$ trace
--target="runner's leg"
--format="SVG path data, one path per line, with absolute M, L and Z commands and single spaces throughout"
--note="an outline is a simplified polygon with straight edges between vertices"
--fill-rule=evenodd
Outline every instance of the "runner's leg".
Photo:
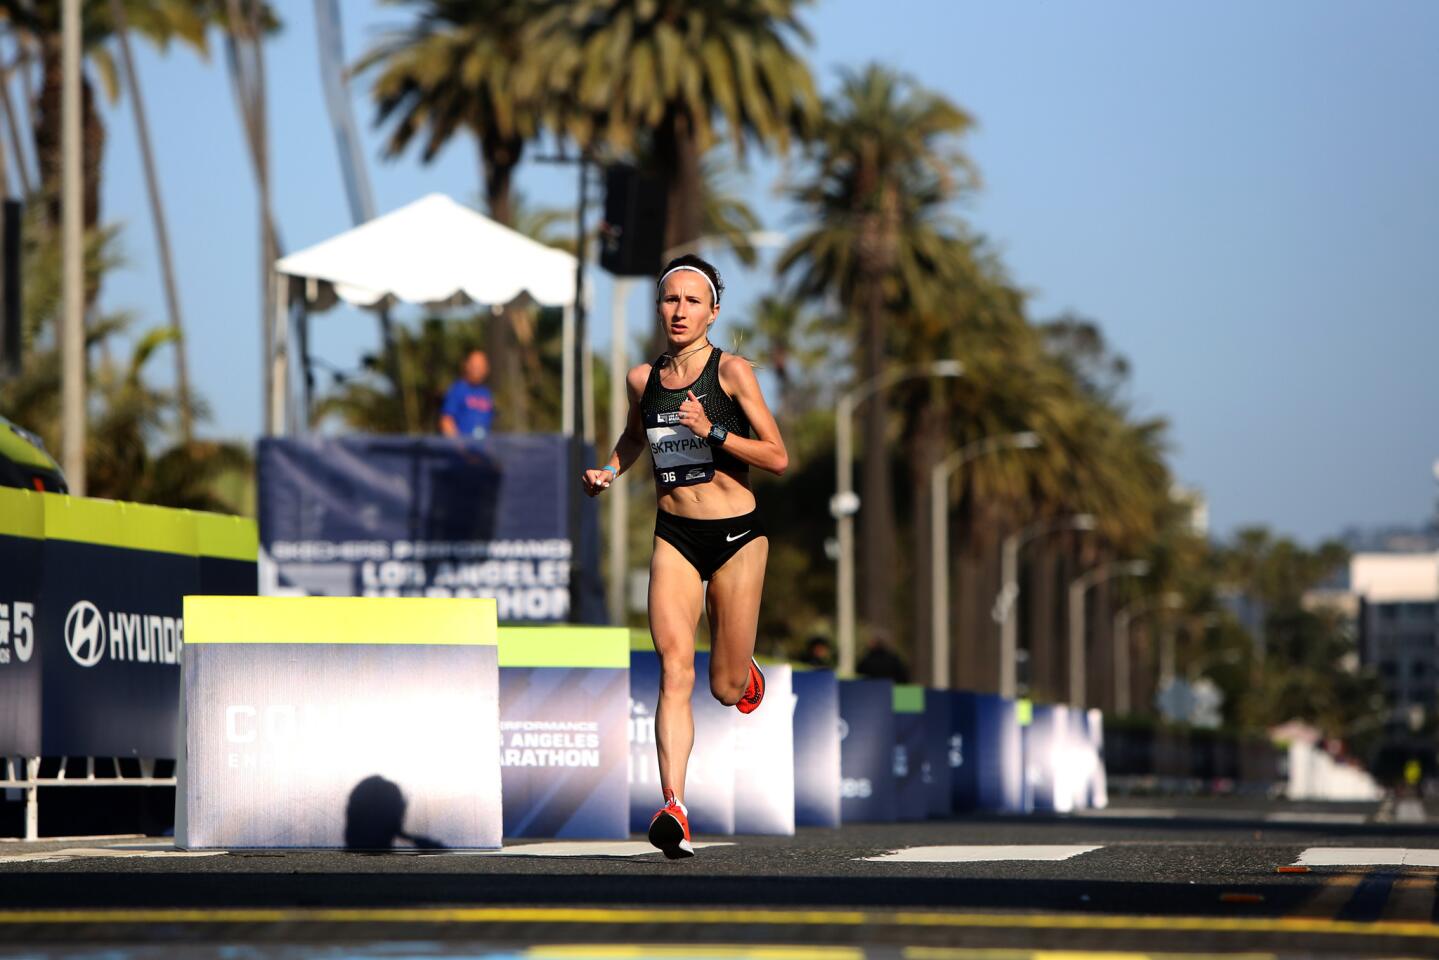
M 655 726 L 661 789 L 673 790 L 677 799 L 683 802 L 687 763 L 695 740 L 691 702 L 694 680 L 694 638 L 705 590 L 697 570 L 667 541 L 656 538 L 652 557 L 648 600 L 650 631 L 660 662 L 661 679 Z
M 768 552 L 767 537 L 758 537 L 741 547 L 710 579 L 706 599 L 711 636 L 710 685 L 713 696 L 728 707 L 736 704 L 744 694 L 748 680 L 750 660 L 753 655 Z

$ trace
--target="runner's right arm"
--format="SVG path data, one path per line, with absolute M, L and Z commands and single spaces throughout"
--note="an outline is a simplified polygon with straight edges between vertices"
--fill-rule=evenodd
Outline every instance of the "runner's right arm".
M 594 496 L 606 489 L 614 479 L 627 470 L 646 449 L 648 444 L 641 411 L 641 399 L 650 371 L 650 364 L 642 364 L 629 371 L 626 378 L 629 404 L 626 426 L 606 463 L 599 468 L 586 470 L 582 477 L 582 482 L 588 495 Z M 617 474 L 605 469 L 606 465 L 615 468 Z

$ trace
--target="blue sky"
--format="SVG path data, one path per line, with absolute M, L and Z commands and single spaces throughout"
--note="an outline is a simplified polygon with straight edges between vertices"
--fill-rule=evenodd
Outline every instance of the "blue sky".
M 1430 513 L 1436 492 L 1429 465 L 1439 454 L 1439 317 L 1439 289 L 1439 5 L 1421 0 L 1274 0 L 1011 2 L 830 0 L 804 10 L 814 41 L 807 53 L 824 90 L 833 89 L 839 68 L 877 61 L 896 66 L 970 110 L 979 124 L 965 144 L 985 180 L 964 214 L 998 246 L 1039 319 L 1071 309 L 1097 321 L 1134 367 L 1131 399 L 1138 412 L 1170 418 L 1174 472 L 1208 496 L 1216 533 L 1257 522 L 1311 541 L 1353 523 L 1415 522 Z M 219 50 L 206 62 L 179 47 L 163 57 L 141 44 L 140 61 L 177 256 L 196 381 L 213 408 L 213 432 L 251 438 L 260 428 L 259 261 L 255 192 Z M 280 0 L 286 30 L 267 47 L 276 208 L 286 250 L 298 250 L 351 225 L 321 92 L 309 0 Z M 134 311 L 142 326 L 164 321 L 163 303 L 128 106 L 110 110 L 103 216 L 123 223 L 128 267 L 106 281 L 104 305 Z M 458 141 L 428 167 L 412 156 L 381 162 L 363 82 L 353 91 L 381 212 L 436 190 L 473 202 L 480 177 L 472 141 Z M 334 311 L 316 321 L 316 352 L 348 368 L 374 343 L 374 322 L 362 312 Z M 344 0 L 347 54 L 353 59 L 405 15 L 370 0 Z M 519 180 L 529 200 L 549 205 L 573 204 L 574 174 L 529 164 Z M 784 229 L 777 162 L 761 161 L 744 178 L 750 203 Z M 767 272 L 732 275 L 731 313 L 767 288 Z M 607 344 L 609 292 L 601 276 L 596 299 L 596 345 Z M 637 295 L 630 322 L 648 322 Z

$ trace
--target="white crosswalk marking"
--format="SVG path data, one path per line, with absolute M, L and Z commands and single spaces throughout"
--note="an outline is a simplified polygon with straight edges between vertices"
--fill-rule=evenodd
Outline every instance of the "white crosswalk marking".
M 1439 867 L 1439 849 L 1376 848 L 1354 847 L 1320 847 L 1305 849 L 1294 865 L 1301 866 L 1414 866 Z
M 188 858 L 220 855 L 225 851 L 184 851 L 173 848 L 147 848 L 141 845 L 85 848 L 67 848 L 42 852 L 8 855 L 0 855 L 0 864 L 33 862 L 46 863 L 63 863 L 78 859 L 107 858 Z
M 1101 849 L 1099 846 L 1051 845 L 962 845 L 958 846 L 926 846 L 903 848 L 880 856 L 857 858 L 872 862 L 956 863 L 1008 861 L 1060 861 Z

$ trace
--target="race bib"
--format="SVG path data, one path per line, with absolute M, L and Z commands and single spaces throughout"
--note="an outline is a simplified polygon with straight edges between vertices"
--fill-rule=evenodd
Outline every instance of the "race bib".
M 678 411 L 652 415 L 646 418 L 646 429 L 654 466 L 656 480 L 661 487 L 670 488 L 706 482 L 713 478 L 715 471 L 712 449 L 706 439 L 697 435 L 686 426 L 679 423 Z

